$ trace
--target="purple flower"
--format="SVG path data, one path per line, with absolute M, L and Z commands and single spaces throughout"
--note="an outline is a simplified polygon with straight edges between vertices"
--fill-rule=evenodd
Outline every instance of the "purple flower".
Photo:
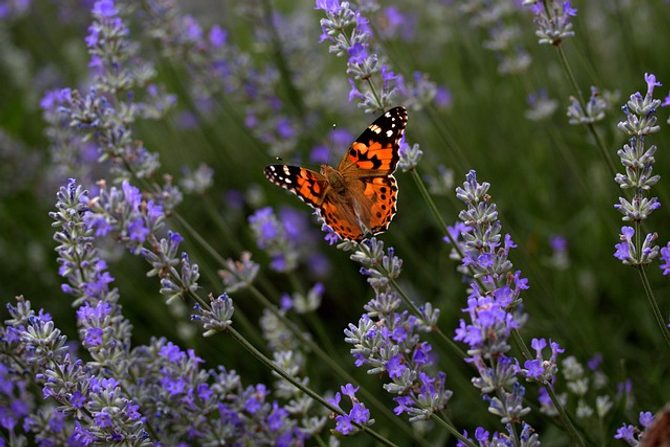
M 266 387 L 262 384 L 257 384 L 252 396 L 245 401 L 245 408 L 250 414 L 254 414 L 261 409 L 266 397 L 267 391 Z M 251 391 L 254 388 L 250 388 Z
M 88 346 L 98 346 L 102 345 L 103 339 L 103 330 L 98 327 L 91 327 L 86 330 L 86 334 L 84 339 L 84 343 Z
M 272 411 L 268 417 L 268 426 L 271 431 L 276 431 L 280 430 L 283 426 L 289 414 L 287 410 L 279 406 L 277 402 L 273 402 L 272 407 Z
M 402 364 L 402 356 L 399 354 L 397 354 L 388 361 L 385 366 L 390 378 L 393 379 L 400 378 L 407 369 L 407 367 Z
M 338 415 L 335 420 L 336 420 L 336 424 L 335 431 L 345 436 L 350 434 L 356 431 L 356 429 L 352 423 L 352 418 L 348 415 Z
M 349 416 L 353 422 L 362 425 L 367 424 L 370 419 L 370 411 L 361 403 L 357 402 L 354 403 L 350 412 Z
M 315 5 L 315 9 L 320 9 L 325 11 L 331 14 L 337 14 L 341 7 L 340 0 L 316 0 Z
M 632 239 L 634 235 L 635 231 L 633 227 L 627 226 L 623 226 L 621 229 L 621 233 L 620 237 L 622 242 L 615 244 L 616 251 L 615 251 L 614 255 L 618 260 L 626 261 L 630 259 L 631 257 L 630 247 L 632 246 Z
M 624 440 L 624 441 L 637 444 L 635 437 L 635 433 L 636 429 L 633 425 L 628 425 L 624 424 L 624 425 L 617 429 L 617 431 L 613 438 L 617 439 Z
M 92 14 L 105 18 L 110 18 L 115 17 L 118 13 L 116 9 L 114 1 L 110 0 L 100 0 L 95 3 L 92 10 Z
M 646 429 L 650 427 L 654 420 L 654 415 L 650 412 L 646 411 L 648 412 L 640 412 L 639 417 L 639 421 L 640 425 Z
M 185 358 L 185 353 L 176 345 L 171 342 L 166 343 L 159 351 L 159 356 L 163 357 L 173 363 L 177 363 L 183 361 Z
M 567 249 L 567 242 L 566 238 L 560 235 L 553 235 L 549 237 L 549 242 L 552 249 L 557 252 L 565 252 Z
M 670 241 L 666 246 L 660 249 L 660 257 L 662 261 L 660 267 L 664 276 L 670 275 Z
M 335 392 L 337 393 L 331 398 L 329 398 L 325 399 L 332 405 L 339 408 L 341 400 L 341 395 L 339 392 Z
M 98 426 L 102 428 L 108 428 L 112 426 L 112 418 L 108 413 L 104 412 L 101 412 L 95 415 L 95 421 Z
M 573 27 L 570 18 L 576 16 L 577 10 L 573 8 L 570 1 L 564 1 L 559 5 L 557 0 L 547 0 L 549 1 L 524 2 L 530 6 L 537 28 L 536 34 L 539 38 L 538 42 L 541 44 L 559 45 L 565 38 L 574 36 Z
M 199 23 L 190 15 L 183 16 L 183 24 L 185 27 L 185 35 L 191 42 L 197 43 L 201 41 L 203 36 L 203 32 L 201 27 Z
M 541 379 L 544 372 L 543 363 L 542 359 L 536 359 L 532 360 L 528 360 L 524 362 L 524 367 L 527 371 L 526 373 L 528 377 L 537 380 Z
M 383 13 L 385 20 L 386 29 L 385 30 L 387 35 L 392 36 L 396 34 L 397 30 L 404 26 L 407 22 L 407 18 L 402 14 L 396 6 L 389 6 L 384 9 Z
M 662 84 L 658 81 L 657 80 L 655 75 L 651 73 L 645 73 L 644 77 L 647 85 L 647 91 L 646 95 L 651 98 L 653 95 L 654 88 L 662 86 Z
M 209 32 L 209 40 L 214 48 L 220 48 L 225 45 L 227 41 L 228 35 L 227 31 L 222 28 L 218 25 L 213 25 Z
M 588 366 L 590 370 L 595 371 L 599 368 L 602 363 L 603 359 L 603 355 L 600 353 L 596 353 L 592 358 L 588 360 L 587 365 Z
M 348 397 L 352 400 L 356 399 L 355 393 L 359 390 L 359 387 L 356 387 L 349 383 L 345 385 L 341 386 L 341 390 L 342 394 Z
M 573 8 L 570 1 L 564 1 L 563 4 L 563 13 L 567 16 L 573 16 L 573 17 L 577 15 L 577 9 Z

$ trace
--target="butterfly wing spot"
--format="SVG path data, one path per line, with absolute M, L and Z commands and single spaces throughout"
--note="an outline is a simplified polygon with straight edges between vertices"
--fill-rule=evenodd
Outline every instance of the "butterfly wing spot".
M 376 134 L 380 134 L 382 131 L 381 127 L 375 124 L 373 124 L 369 126 L 369 129 L 375 133 Z

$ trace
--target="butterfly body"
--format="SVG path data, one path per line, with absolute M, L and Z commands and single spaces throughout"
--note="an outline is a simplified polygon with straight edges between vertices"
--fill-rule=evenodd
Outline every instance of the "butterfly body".
M 386 230 L 396 212 L 397 194 L 397 184 L 393 174 L 399 157 L 398 152 L 399 142 L 403 135 L 407 121 L 407 114 L 403 107 L 396 107 L 386 112 L 371 124 L 349 147 L 337 167 L 322 164 L 319 172 L 302 167 L 287 165 L 270 165 L 265 168 L 265 175 L 271 182 L 294 193 L 302 200 L 319 211 L 326 224 L 343 239 L 359 241 L 368 236 L 378 234 Z

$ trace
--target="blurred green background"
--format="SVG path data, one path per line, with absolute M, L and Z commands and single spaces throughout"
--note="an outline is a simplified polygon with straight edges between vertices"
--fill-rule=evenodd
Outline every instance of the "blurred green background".
M 510 1 L 397 1 L 367 13 L 377 32 L 388 30 L 387 8 L 395 7 L 408 18 L 409 38 L 398 31 L 376 41 L 395 69 L 410 79 L 418 69 L 450 92 L 450 104 L 409 111 L 408 142 L 420 144 L 425 156 L 418 170 L 431 185 L 442 216 L 452 224 L 461 208 L 452 191 L 469 169 L 476 169 L 481 180 L 489 181 L 504 227 L 519 245 L 510 258 L 531 282 L 523 298 L 530 318 L 523 332 L 524 338 L 551 337 L 584 362 L 600 351 L 613 394 L 617 383 L 630 377 L 637 402 L 627 413 L 620 407 L 606 419 L 604 429 L 609 443 L 616 427 L 642 409 L 660 409 L 669 394 L 667 349 L 652 317 L 636 272 L 612 257 L 621 221 L 613 205 L 620 193 L 586 127 L 569 125 L 565 113 L 569 96 L 576 94 L 563 72 L 556 49 L 536 42 L 531 15 Z M 51 313 L 63 331 L 76 340 L 74 311 L 59 285 L 49 216 L 60 179 L 53 177 L 54 165 L 39 104 L 45 91 L 59 87 L 86 88 L 88 55 L 84 40 L 90 19 L 87 1 L 32 1 L 25 11 L 0 19 L 0 295 L 5 302 L 20 294 Z M 208 103 L 196 102 L 192 74 L 178 59 L 164 56 L 145 27 L 142 1 L 129 13 L 131 37 L 140 47 L 140 54 L 157 66 L 157 81 L 178 98 L 169 115 L 157 121 L 141 121 L 133 128 L 134 136 L 162 158 L 161 172 L 180 178 L 184 165 L 193 169 L 204 162 L 214 169 L 214 186 L 201 197 L 188 194 L 178 209 L 223 257 L 240 258 L 240 248 L 252 251 L 273 299 L 295 288 L 285 276 L 267 269 L 268 257 L 257 248 L 246 219 L 260 206 L 293 207 L 308 215 L 306 206 L 264 180 L 262 170 L 279 153 L 244 128 L 245 110 L 255 105 L 237 101 L 238 95 L 216 95 Z M 319 43 L 321 13 L 309 1 L 245 2 L 181 2 L 182 14 L 190 14 L 206 28 L 219 23 L 257 69 L 278 64 L 276 41 L 266 37 L 267 4 L 280 19 L 274 20 L 293 87 L 280 77 L 275 94 L 284 100 L 283 113 L 302 123 L 293 144 L 280 153 L 283 160 L 308 164 L 310 151 L 318 144 L 329 146 L 333 165 L 346 148 L 334 146 L 329 133 L 334 124 L 356 136 L 374 118 L 347 101 L 345 61 L 328 53 L 327 43 Z M 615 124 L 624 118 L 619 108 L 633 91 L 645 91 L 644 72 L 651 72 L 670 86 L 670 5 L 665 1 L 590 0 L 573 2 L 579 13 L 573 20 L 576 35 L 562 45 L 584 95 L 588 96 L 590 86 L 619 94 L 605 118 L 595 126 L 613 158 L 626 139 Z M 398 214 L 383 239 L 405 260 L 401 282 L 417 301 L 428 300 L 441 309 L 440 327 L 452 335 L 465 305 L 465 287 L 440 232 L 409 174 L 398 173 L 399 193 Z M 155 336 L 165 336 L 184 346 L 194 346 L 210 367 L 221 363 L 240 372 L 246 383 L 269 380 L 270 372 L 245 357 L 225 336 L 203 339 L 188 320 L 188 305 L 167 308 L 154 278 L 145 278 L 145 262 L 110 246 L 107 255 L 138 345 Z M 328 328 L 329 340 L 340 354 L 338 361 L 389 403 L 379 380 L 355 369 L 341 332 L 349 322 L 356 322 L 373 293 L 346 254 L 322 242 L 315 247 L 329 259 L 331 270 L 319 278 L 303 265 L 297 273 L 303 288 L 321 280 L 327 289 L 318 316 Z M 456 391 L 448 411 L 457 426 L 472 429 L 475 425 L 496 423 L 468 381 L 472 371 L 452 354 L 440 353 L 440 367 L 448 373 L 447 386 Z M 656 190 L 664 205 L 647 221 L 648 230 L 658 231 L 661 245 L 667 241 L 670 210 L 666 203 L 670 140 L 666 109 L 658 114 L 663 129 L 649 139 L 658 146 L 655 171 L 663 177 Z M 498 68 L 505 54 L 485 48 L 493 30 L 504 25 L 519 31 L 512 50 L 524 49 L 532 60 L 523 73 L 501 74 Z M 186 247 L 200 265 L 205 290 L 220 291 L 215 260 L 187 238 Z M 543 120 L 528 120 L 528 95 L 542 90 L 556 103 L 557 109 Z M 308 373 L 316 390 L 333 389 L 340 383 L 323 364 L 308 360 Z M 566 440 L 548 420 L 534 411 L 530 420 L 547 445 L 565 445 Z M 233 295 L 238 310 L 255 330 L 261 310 L 245 291 Z M 668 281 L 654 265 L 648 272 L 665 317 L 670 306 Z M 549 239 L 558 234 L 567 240 L 567 264 L 556 263 Z M 491 23 L 477 19 L 502 3 L 511 10 Z M 385 420 L 376 428 L 383 433 L 394 430 Z M 658 89 L 658 96 L 668 93 L 665 86 Z M 353 442 L 369 442 L 360 435 Z M 537 390 L 529 389 L 531 401 Z

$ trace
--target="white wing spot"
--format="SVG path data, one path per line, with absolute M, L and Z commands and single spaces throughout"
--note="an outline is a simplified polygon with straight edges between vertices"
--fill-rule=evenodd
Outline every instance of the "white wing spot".
M 388 118 L 392 117 L 391 116 L 391 113 L 390 112 L 386 112 L 384 116 Z
M 375 124 L 373 124 L 369 126 L 369 129 L 375 133 L 378 134 L 381 132 L 381 128 L 377 125 Z
M 276 169 L 275 166 L 270 165 L 272 166 L 269 167 L 272 172 L 275 172 Z
M 287 184 L 291 184 L 292 182 L 290 178 L 285 178 L 284 181 Z
M 285 175 L 289 176 L 290 174 L 290 173 L 289 169 L 287 165 L 285 165 L 283 166 L 283 170 L 285 174 Z
M 393 135 L 393 131 L 391 130 L 387 130 L 386 135 L 388 136 L 386 137 L 391 137 Z

